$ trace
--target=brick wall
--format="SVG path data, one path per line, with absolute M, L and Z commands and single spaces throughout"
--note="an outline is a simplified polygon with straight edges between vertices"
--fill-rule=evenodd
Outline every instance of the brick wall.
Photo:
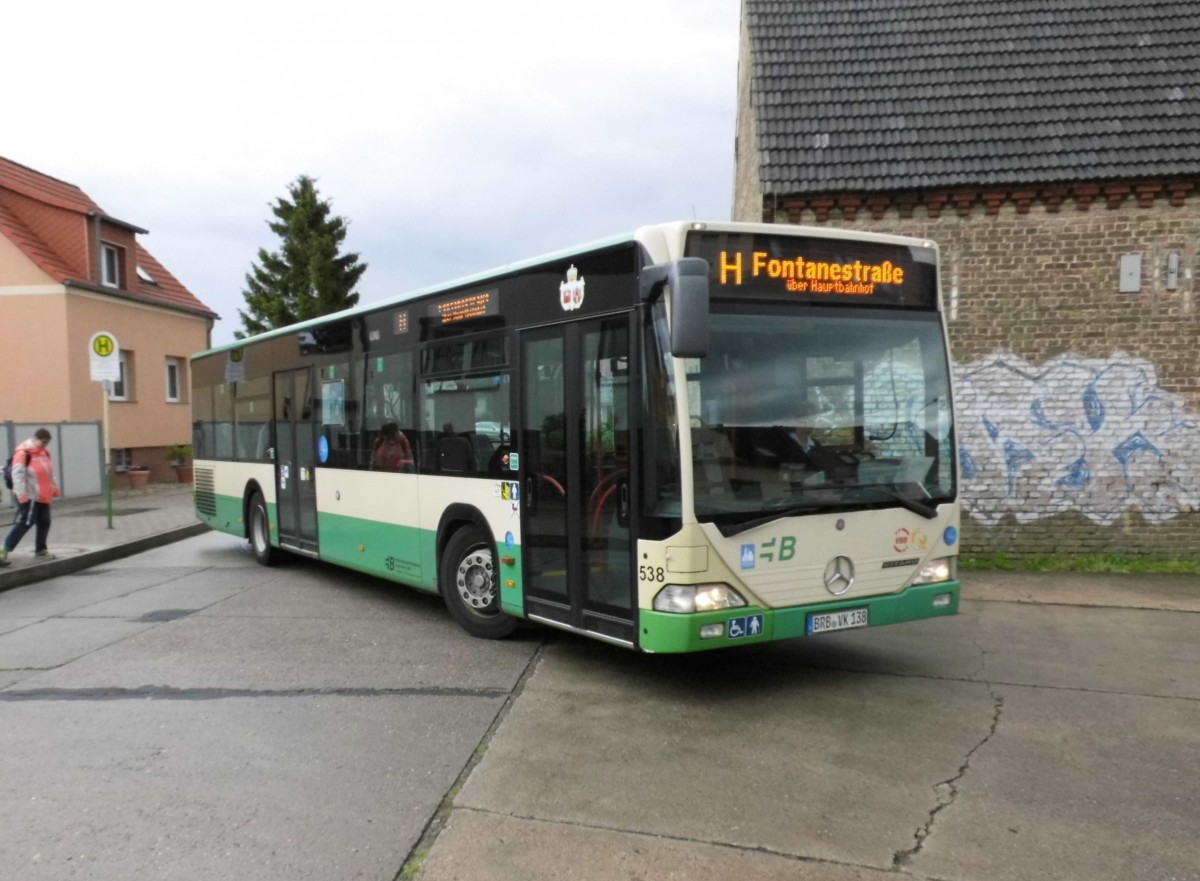
M 768 204 L 764 219 L 899 233 L 936 240 L 943 254 L 942 280 L 959 392 L 959 435 L 964 492 L 964 552 L 1022 555 L 1043 553 L 1200 556 L 1200 306 L 1196 280 L 1200 242 L 1200 198 L 1189 184 L 1149 184 L 981 193 L 968 191 L 888 197 L 790 199 Z M 1142 254 L 1140 292 L 1119 292 L 1119 260 L 1126 254 Z M 1178 255 L 1178 278 L 1169 285 L 1166 268 L 1171 254 Z

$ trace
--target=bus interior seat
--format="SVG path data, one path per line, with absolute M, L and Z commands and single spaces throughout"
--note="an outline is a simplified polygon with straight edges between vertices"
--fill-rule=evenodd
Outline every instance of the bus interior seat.
M 476 461 L 483 462 L 489 461 L 493 453 L 493 443 L 489 437 L 482 433 L 474 432 L 475 455 Z
M 439 471 L 449 473 L 466 473 L 475 471 L 475 448 L 468 436 L 460 435 L 450 435 L 437 438 L 437 450 Z
M 468 473 L 476 470 L 476 448 L 473 431 L 462 430 L 475 425 L 475 402 L 473 393 L 455 390 L 442 392 L 436 397 L 433 424 L 442 427 L 435 443 L 438 471 L 449 473 Z

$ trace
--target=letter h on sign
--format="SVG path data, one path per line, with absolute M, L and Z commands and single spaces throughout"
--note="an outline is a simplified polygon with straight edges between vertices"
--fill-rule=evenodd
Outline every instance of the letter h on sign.
M 720 254 L 720 283 L 724 285 L 728 283 L 727 277 L 730 272 L 734 273 L 735 277 L 733 281 L 734 285 L 742 285 L 742 254 L 737 252 L 735 261 L 730 262 L 728 258 L 728 252 L 722 251 Z

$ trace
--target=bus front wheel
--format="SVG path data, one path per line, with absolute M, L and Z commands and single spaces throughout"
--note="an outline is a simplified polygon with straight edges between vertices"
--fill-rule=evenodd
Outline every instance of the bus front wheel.
M 475 527 L 466 527 L 457 531 L 448 542 L 441 560 L 441 593 L 451 616 L 471 635 L 482 638 L 499 639 L 509 636 L 517 628 L 517 620 L 501 610 L 498 573 L 491 544 Z
M 250 500 L 249 509 L 249 538 L 252 549 L 257 562 L 263 566 L 272 566 L 278 559 L 278 553 L 270 541 L 270 528 L 268 512 L 265 502 L 261 494 L 255 493 Z

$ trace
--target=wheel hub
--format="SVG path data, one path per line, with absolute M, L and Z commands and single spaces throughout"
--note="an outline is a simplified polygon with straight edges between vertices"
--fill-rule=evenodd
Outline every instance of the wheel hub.
M 255 510 L 252 526 L 252 533 L 256 547 L 261 551 L 268 543 L 267 534 L 266 519 L 259 510 Z
M 486 610 L 494 604 L 495 592 L 492 575 L 492 562 L 490 552 L 476 551 L 467 555 L 459 565 L 457 575 L 457 586 L 459 594 L 466 603 L 476 610 Z

